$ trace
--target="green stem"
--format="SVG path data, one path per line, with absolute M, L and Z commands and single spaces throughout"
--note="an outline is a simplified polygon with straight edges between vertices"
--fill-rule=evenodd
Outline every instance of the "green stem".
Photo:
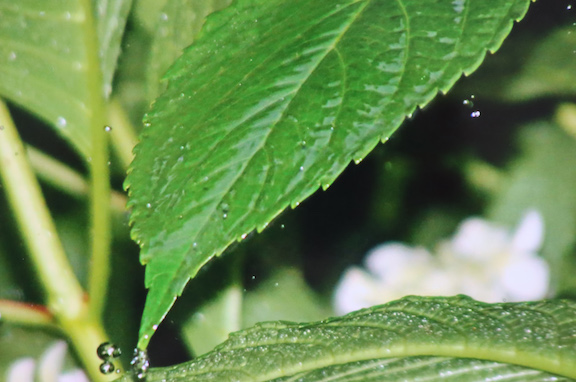
M 113 99 L 110 103 L 109 112 L 109 116 L 112 128 L 110 132 L 113 147 L 116 155 L 120 161 L 123 169 L 126 170 L 130 164 L 133 158 L 132 151 L 137 142 L 137 138 L 135 130 L 119 101 Z
M 84 43 L 87 55 L 86 59 L 88 88 L 90 96 L 89 105 L 91 112 L 90 125 L 91 147 L 91 156 L 88 160 L 91 182 L 90 195 L 91 239 L 91 258 L 88 291 L 90 298 L 90 313 L 94 320 L 100 320 L 105 307 L 110 271 L 110 245 L 111 241 L 110 212 L 109 204 L 110 200 L 110 189 L 108 160 L 109 160 L 106 131 L 106 121 L 107 109 L 104 97 L 102 74 L 98 54 L 100 50 L 98 42 L 96 23 L 94 18 L 92 1 L 84 0 L 80 2 L 85 16 L 84 29 Z
M 31 261 L 45 291 L 48 309 L 60 326 L 70 338 L 93 381 L 105 381 L 109 379 L 99 373 L 99 360 L 94 353 L 97 346 L 106 339 L 100 321 L 89 316 L 84 293 L 72 270 L 58 236 L 56 229 L 45 202 L 38 182 L 28 162 L 23 145 L 5 104 L 0 101 L 0 174 L 2 185 L 30 255 Z
M 71 168 L 48 155 L 30 146 L 26 146 L 26 151 L 31 164 L 39 178 L 49 184 L 75 197 L 85 197 L 89 192 L 90 188 L 83 176 Z M 121 213 L 125 212 L 126 198 L 124 194 L 116 191 L 111 191 L 111 197 L 110 204 L 113 211 L 117 213 Z

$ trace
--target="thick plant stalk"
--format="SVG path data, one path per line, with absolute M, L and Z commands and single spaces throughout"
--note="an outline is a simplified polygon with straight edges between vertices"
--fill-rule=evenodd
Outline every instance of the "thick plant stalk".
M 28 162 L 25 150 L 5 104 L 0 101 L 0 174 L 2 186 L 13 212 L 36 272 L 45 291 L 47 307 L 61 328 L 69 337 L 93 381 L 105 381 L 109 379 L 99 373 L 99 362 L 95 350 L 99 344 L 107 340 L 100 321 L 89 315 L 85 295 L 72 270 L 60 241 L 53 221 L 46 205 L 36 177 Z
M 89 105 L 91 112 L 90 124 L 91 156 L 86 158 L 89 166 L 91 184 L 90 191 L 91 245 L 91 262 L 88 286 L 88 292 L 90 296 L 90 315 L 99 321 L 104 311 L 108 288 L 108 281 L 110 273 L 110 245 L 111 241 L 110 218 L 110 203 L 109 160 L 107 130 L 106 125 L 107 106 L 104 96 L 102 71 L 100 67 L 99 50 L 96 23 L 93 12 L 93 5 L 91 0 L 82 0 L 81 4 L 85 18 L 83 25 L 84 29 L 84 42 L 87 56 L 86 73 L 88 82 L 87 84 L 90 96 Z

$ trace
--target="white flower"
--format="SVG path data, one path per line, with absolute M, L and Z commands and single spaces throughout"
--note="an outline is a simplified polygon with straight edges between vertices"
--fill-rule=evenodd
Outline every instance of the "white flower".
M 56 341 L 43 353 L 38 362 L 32 358 L 28 357 L 17 360 L 8 368 L 6 382 L 33 382 L 37 381 L 42 382 L 89 382 L 89 379 L 81 369 L 76 369 L 68 372 L 62 373 L 62 369 L 67 351 L 67 345 L 65 341 Z
M 336 310 L 340 315 L 362 308 L 384 303 L 408 295 L 444 295 L 465 294 L 482 301 L 491 302 L 537 300 L 546 297 L 549 279 L 549 266 L 537 253 L 543 240 L 543 223 L 540 214 L 535 211 L 526 213 L 515 232 L 511 233 L 504 228 L 478 218 L 470 218 L 461 223 L 454 237 L 439 244 L 434 255 L 425 249 L 418 247 L 410 247 L 400 243 L 386 243 L 375 248 L 368 253 L 365 262 L 366 270 L 359 267 L 352 267 L 346 271 L 336 289 L 334 301 Z

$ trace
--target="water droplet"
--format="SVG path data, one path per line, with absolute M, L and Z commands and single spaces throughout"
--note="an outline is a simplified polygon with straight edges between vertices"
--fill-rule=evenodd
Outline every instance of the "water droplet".
M 11 62 L 12 61 L 16 60 L 17 56 L 16 52 L 12 51 L 9 54 L 8 58 Z
M 105 342 L 100 345 L 97 349 L 97 353 L 98 357 L 102 360 L 107 361 L 111 358 L 116 358 L 120 356 L 121 355 L 121 351 L 119 347 L 109 342 Z
M 57 118 L 57 123 L 58 127 L 65 128 L 67 124 L 67 120 L 63 117 L 61 116 Z
M 177 162 L 181 163 L 182 161 L 183 163 L 184 158 L 185 157 L 181 156 L 177 159 Z
M 166 21 L 168 20 L 168 16 L 167 14 L 163 12 L 160 16 L 161 20 Z
M 105 126 L 104 128 L 105 132 L 111 132 L 112 128 L 111 126 Z
M 241 237 L 241 239 L 244 239 L 242 240 L 246 239 L 247 235 L 248 234 L 242 234 Z
M 99 368 L 101 373 L 104 374 L 108 374 L 112 373 L 115 369 L 115 368 L 112 362 L 108 361 L 106 361 L 102 363 Z
M 193 248 L 196 248 L 198 244 L 196 243 L 198 242 L 194 242 L 193 244 Z
M 282 223 L 280 226 L 281 229 L 284 229 L 285 227 L 284 223 L 283 225 Z
M 567 8 L 567 10 L 571 10 L 572 9 L 572 5 L 568 5 Z
M 463 105 L 470 107 L 473 107 L 474 105 L 473 101 L 470 99 L 466 99 L 462 101 Z
M 228 215 L 227 213 L 224 213 L 222 216 L 223 219 L 227 219 Z
M 146 206 L 146 208 L 151 208 L 152 204 L 151 206 L 151 203 L 147 203 Z
M 305 170 L 304 169 L 304 166 L 302 166 L 298 169 L 301 171 Z
M 142 380 L 145 378 L 147 371 L 149 367 L 149 359 L 146 350 L 136 348 L 134 351 L 134 356 L 130 363 L 132 370 L 133 374 L 138 380 Z
M 158 329 L 158 325 L 153 325 L 152 329 L 155 331 Z
M 473 111 L 470 115 L 470 117 L 475 118 L 481 117 L 479 116 L 481 115 L 480 111 L 476 110 L 477 111 Z

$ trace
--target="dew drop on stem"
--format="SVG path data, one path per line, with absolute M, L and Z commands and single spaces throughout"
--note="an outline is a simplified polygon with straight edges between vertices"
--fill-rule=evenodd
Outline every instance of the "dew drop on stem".
M 112 362 L 108 361 L 106 361 L 102 363 L 99 368 L 101 373 L 104 374 L 108 374 L 112 373 L 115 369 L 115 368 Z
M 147 372 L 149 368 L 149 359 L 146 350 L 136 348 L 134 351 L 134 356 L 130 363 L 134 377 L 138 380 L 144 380 L 146 376 Z
M 109 342 L 103 342 L 97 349 L 97 354 L 100 359 L 104 361 L 108 361 L 111 358 L 116 358 L 120 356 L 121 354 L 121 349 L 116 345 Z

